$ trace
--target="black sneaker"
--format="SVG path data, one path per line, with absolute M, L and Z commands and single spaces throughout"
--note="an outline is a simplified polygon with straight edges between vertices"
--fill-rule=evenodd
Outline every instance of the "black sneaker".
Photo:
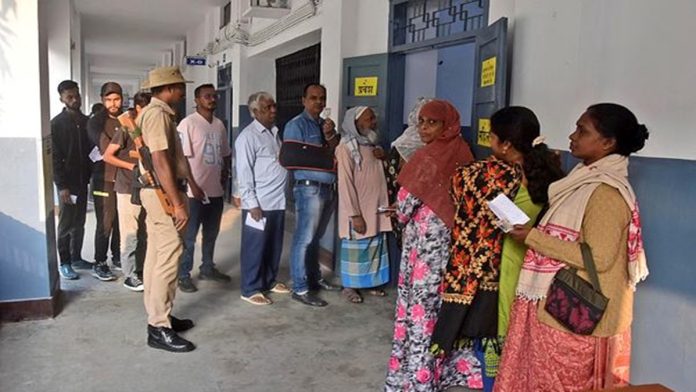
M 144 286 L 142 281 L 137 277 L 129 277 L 124 280 L 123 286 L 128 289 L 132 291 L 140 292 L 144 291 Z
M 121 271 L 122 269 L 122 267 L 120 259 L 112 259 L 112 269 L 117 271 Z
M 199 280 L 210 280 L 218 282 L 226 283 L 231 281 L 231 277 L 218 271 L 215 267 L 211 269 L 206 271 L 201 270 L 199 274 Z
M 190 292 L 195 292 L 197 291 L 197 287 L 193 284 L 192 279 L 189 277 L 183 277 L 185 278 L 180 278 L 178 279 L 178 283 L 179 289 L 183 292 L 192 293 Z
M 116 276 L 112 272 L 109 267 L 105 262 L 101 262 L 103 263 L 95 264 L 92 270 L 92 276 L 102 281 L 112 281 L 116 279 Z

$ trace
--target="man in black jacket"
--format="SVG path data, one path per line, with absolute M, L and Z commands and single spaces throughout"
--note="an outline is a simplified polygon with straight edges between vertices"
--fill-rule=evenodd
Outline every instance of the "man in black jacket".
M 60 261 L 59 272 L 64 279 L 78 279 L 79 275 L 73 270 L 73 264 L 90 265 L 81 256 L 84 234 L 84 228 L 86 213 L 88 184 L 90 179 L 91 163 L 89 156 L 92 145 L 87 136 L 86 128 L 87 118 L 81 111 L 81 100 L 78 84 L 70 79 L 59 83 L 58 90 L 61 102 L 66 106 L 62 112 L 51 120 L 51 126 L 53 169 L 54 180 L 59 194 L 59 217 L 57 245 Z
M 122 90 L 120 84 L 113 82 L 106 82 L 101 89 L 101 101 L 104 108 L 89 119 L 87 125 L 89 139 L 95 145 L 99 152 L 98 157 L 93 167 L 91 189 L 94 201 L 96 221 L 95 240 L 95 262 L 92 275 L 96 278 L 103 281 L 109 281 L 117 279 L 107 264 L 107 251 L 111 248 L 112 265 L 116 268 L 120 268 L 120 235 L 119 231 L 115 187 L 117 168 L 101 159 L 111 141 L 116 133 L 121 127 L 117 117 L 122 113 Z

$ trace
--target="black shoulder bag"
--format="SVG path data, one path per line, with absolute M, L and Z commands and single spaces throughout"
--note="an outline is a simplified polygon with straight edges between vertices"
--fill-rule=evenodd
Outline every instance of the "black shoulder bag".
M 586 281 L 577 274 L 577 269 L 572 267 L 560 269 L 556 274 L 548 292 L 545 309 L 551 316 L 568 329 L 574 333 L 582 335 L 591 335 L 602 318 L 607 306 L 609 299 L 602 294 L 596 269 L 591 250 L 588 244 L 581 241 L 580 245 L 584 264 L 592 283 Z

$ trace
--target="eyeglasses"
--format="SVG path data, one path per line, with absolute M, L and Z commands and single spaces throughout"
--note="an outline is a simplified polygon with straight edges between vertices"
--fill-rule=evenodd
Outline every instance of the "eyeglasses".
M 219 99 L 219 95 L 217 94 L 204 94 L 200 96 L 205 99 Z

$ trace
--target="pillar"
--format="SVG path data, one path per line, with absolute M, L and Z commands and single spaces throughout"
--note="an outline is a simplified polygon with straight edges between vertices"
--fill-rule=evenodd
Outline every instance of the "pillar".
M 53 317 L 58 311 L 59 282 L 55 246 L 55 221 L 53 197 L 49 112 L 49 97 L 56 99 L 55 86 L 49 85 L 48 64 L 48 31 L 39 27 L 45 23 L 47 1 L 29 0 L 9 0 L 9 6 L 0 9 L 0 83 L 3 87 L 0 91 L 0 153 L 3 157 L 3 169 L 0 173 L 0 181 L 5 185 L 0 195 L 0 320 Z M 50 19 L 57 17 L 51 13 Z

